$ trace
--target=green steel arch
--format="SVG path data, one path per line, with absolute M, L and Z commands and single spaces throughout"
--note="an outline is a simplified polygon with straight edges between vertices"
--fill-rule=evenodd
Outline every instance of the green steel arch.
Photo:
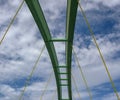
M 58 99 L 59 100 L 72 100 L 71 77 L 71 63 L 72 53 L 72 49 L 74 33 L 74 29 L 75 25 L 76 17 L 77 12 L 78 4 L 77 0 L 67 0 L 67 7 L 66 28 L 66 35 L 65 39 L 53 39 L 51 36 L 50 31 L 47 24 L 46 20 L 44 16 L 44 14 L 38 0 L 25 0 L 25 1 L 29 8 L 36 23 L 41 33 L 47 49 L 52 63 L 56 80 L 57 87 Z M 59 65 L 58 59 L 56 55 L 57 55 L 55 49 L 53 42 L 65 42 L 66 44 L 65 53 L 66 51 L 66 64 L 64 65 Z M 67 88 L 68 96 L 67 98 L 62 97 L 63 87 L 65 87 Z M 60 68 L 65 68 L 66 70 L 66 72 L 61 72 Z M 62 75 L 65 75 L 66 77 L 67 78 L 62 78 Z M 66 84 L 63 84 L 63 82 L 64 80 Z

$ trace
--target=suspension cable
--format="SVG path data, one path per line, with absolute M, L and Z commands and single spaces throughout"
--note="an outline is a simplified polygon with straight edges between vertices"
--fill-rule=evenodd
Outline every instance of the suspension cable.
M 76 60 L 76 62 L 80 71 L 80 72 L 82 76 L 82 78 L 84 82 L 89 95 L 90 99 L 91 100 L 92 100 L 92 95 L 89 87 L 87 83 L 87 81 L 83 72 L 82 68 L 80 64 L 76 53 L 73 47 L 73 53 Z
M 23 90 L 22 91 L 18 100 L 22 100 L 22 98 L 27 87 L 32 76 L 35 70 L 36 69 L 41 56 L 45 48 L 45 45 L 44 45 L 41 50 L 39 55 L 36 61 L 30 74 L 27 79 Z
M 42 93 L 40 97 L 40 100 L 42 100 L 43 96 L 47 90 L 47 88 L 52 78 L 53 73 L 51 71 L 51 73 L 48 80 Z
M 107 73 L 111 83 L 113 89 L 115 94 L 116 94 L 118 100 L 120 100 L 120 98 L 114 83 L 112 79 L 111 75 L 109 71 L 106 63 L 102 53 L 98 44 L 96 38 L 92 29 L 89 23 L 85 13 L 79 1 L 81 0 L 78 0 L 78 4 L 80 9 L 85 21 L 90 32 L 91 36 L 92 37 L 96 47 L 98 51 L 102 61 Z
M 1 45 L 4 39 L 8 32 L 14 21 L 18 14 L 18 13 L 22 7 L 24 3 L 25 0 L 23 0 L 17 10 L 15 14 L 9 24 L 4 34 L 3 35 L 2 39 L 0 41 L 0 45 Z
M 75 79 L 72 73 L 71 74 L 72 78 L 75 86 L 75 88 L 78 94 L 80 100 L 82 100 L 82 98 L 81 97 L 78 89 L 77 86 Z

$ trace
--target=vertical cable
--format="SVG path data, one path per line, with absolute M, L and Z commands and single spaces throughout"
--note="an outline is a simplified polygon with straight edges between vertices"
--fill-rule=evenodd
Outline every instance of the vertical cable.
M 0 45 L 1 45 L 4 39 L 8 32 L 14 21 L 17 16 L 18 12 L 19 12 L 23 5 L 25 0 L 23 0 L 17 10 L 15 14 L 9 24 L 4 34 L 3 35 L 2 39 L 0 41 Z
M 50 82 L 52 78 L 53 73 L 51 73 L 47 82 L 45 86 L 45 88 L 40 97 L 40 100 L 42 100 L 43 96 L 45 93 Z
M 92 95 L 87 83 L 87 81 L 82 70 L 82 68 L 80 64 L 76 53 L 73 47 L 73 53 L 75 58 L 78 65 L 78 67 L 82 76 L 82 78 L 84 82 L 89 95 L 90 99 L 91 100 L 92 100 Z
M 82 100 L 82 98 L 81 97 L 78 89 L 77 86 L 75 79 L 72 73 L 71 74 L 72 78 L 75 86 L 75 88 L 78 94 L 80 100 Z
M 37 67 L 37 65 L 43 52 L 45 48 L 45 45 L 44 45 L 41 50 L 39 55 L 36 61 L 30 74 L 27 79 L 23 90 L 22 91 L 18 100 L 22 100 L 22 98 L 27 87 L 32 76 L 34 72 Z
M 115 94 L 116 94 L 118 100 L 120 100 L 120 98 L 116 88 L 113 81 L 109 71 L 106 63 L 103 56 L 98 44 L 95 36 L 94 37 L 94 33 L 89 23 L 85 13 L 83 9 L 82 8 L 81 4 L 80 4 L 79 0 L 78 0 L 78 4 L 83 16 L 89 30 L 91 34 L 91 36 L 93 39 L 96 47 L 98 51 L 102 61 L 107 73 L 111 83 L 113 89 Z

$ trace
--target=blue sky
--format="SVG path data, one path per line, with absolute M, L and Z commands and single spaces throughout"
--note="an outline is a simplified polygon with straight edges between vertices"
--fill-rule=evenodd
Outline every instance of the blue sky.
M 41 49 L 44 44 L 43 40 L 38 29 L 30 12 L 26 4 L 24 4 L 17 17 L 15 21 L 9 31 L 5 39 L 0 47 L 0 100 L 17 100 L 21 92 L 24 87 L 25 81 L 30 73 Z M 120 50 L 120 12 L 119 8 L 120 4 L 120 0 L 81 0 L 81 3 L 84 10 L 97 39 L 97 41 L 100 47 L 105 59 L 114 82 L 120 96 L 120 93 Z M 90 35 L 89 31 L 82 16 L 79 7 L 78 9 L 75 29 L 74 42 L 74 47 L 86 78 L 89 86 L 91 90 L 93 96 L 93 100 L 117 100 L 110 83 L 104 67 L 102 63 L 97 50 Z M 57 37 L 57 38 L 65 36 L 66 6 L 66 0 L 39 0 L 43 10 L 49 27 L 52 35 L 52 37 Z M 53 71 L 50 59 L 46 49 L 45 49 L 40 60 L 37 68 L 34 73 L 28 86 L 23 97 L 26 100 L 39 100 L 42 92 L 52 71 Z M 11 0 L 0 0 L 0 40 L 4 33 L 11 19 L 19 5 L 22 0 L 13 0 L 11 3 Z M 78 86 L 80 94 L 83 100 L 89 100 L 88 94 L 85 88 L 85 86 L 73 56 L 72 67 L 72 72 L 74 76 Z M 42 100 L 50 100 L 54 94 L 56 90 L 56 86 L 54 74 L 52 80 L 48 86 L 48 90 Z M 55 45 L 60 63 L 64 63 L 64 43 L 56 43 Z M 79 100 L 78 96 L 73 83 L 73 94 L 76 99 L 74 100 Z M 54 99 L 57 100 L 57 94 Z

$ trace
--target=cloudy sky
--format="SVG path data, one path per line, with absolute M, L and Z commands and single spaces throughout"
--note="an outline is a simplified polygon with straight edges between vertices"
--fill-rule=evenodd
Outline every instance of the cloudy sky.
M 24 4 L 3 42 L 0 46 L 0 100 L 18 100 L 24 87 L 26 80 L 30 74 L 36 60 L 39 55 L 39 53 L 42 48 L 44 44 L 43 40 L 39 31 L 29 10 L 26 4 Z M 109 70 L 119 94 L 120 96 L 120 43 L 120 9 L 119 11 L 120 5 L 120 0 L 81 0 L 81 4 L 84 10 L 97 39 L 97 41 L 103 54 Z M 75 28 L 74 43 L 74 48 L 77 54 L 80 63 L 92 94 L 94 100 L 117 100 L 116 96 L 113 91 L 108 77 L 99 55 L 97 50 L 91 37 L 82 15 L 78 7 L 78 10 Z M 39 100 L 42 93 L 49 78 L 50 74 L 52 74 L 52 79 L 48 86 L 48 90 L 44 96 L 43 95 L 43 100 L 52 100 L 52 97 L 54 97 L 54 100 L 57 100 L 56 85 L 53 71 L 50 59 L 48 54 L 46 48 L 45 48 L 35 71 L 29 83 L 23 96 L 23 100 Z M 68 0 L 39 0 L 40 3 L 45 15 L 46 20 L 50 29 L 52 37 L 57 38 L 61 37 L 65 38 L 66 7 L 67 3 L 65 2 Z M 1 39 L 6 29 L 22 0 L 6 0 L 0 0 L 0 39 Z M 79 70 L 74 58 L 73 56 L 72 67 L 72 72 L 77 84 L 82 100 L 89 100 L 89 97 Z M 58 58 L 60 63 L 63 64 L 65 63 L 64 58 L 64 43 L 55 43 L 55 46 L 57 53 Z M 75 89 L 74 82 L 73 84 L 73 100 L 80 100 L 78 95 Z

